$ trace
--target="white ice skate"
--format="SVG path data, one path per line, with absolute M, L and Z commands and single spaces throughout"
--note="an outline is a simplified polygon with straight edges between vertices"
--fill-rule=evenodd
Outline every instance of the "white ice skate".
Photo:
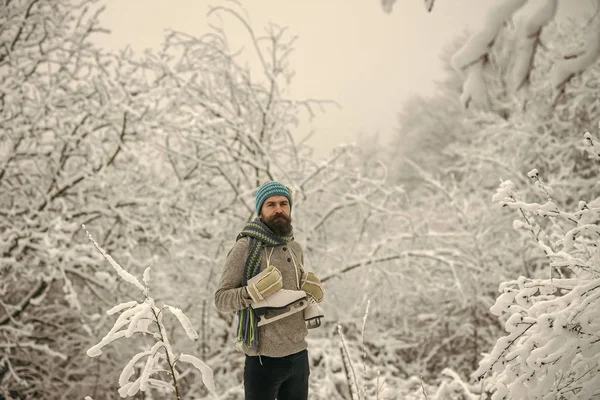
M 324 318 L 324 312 L 320 306 L 313 297 L 309 295 L 308 298 L 308 306 L 304 310 L 304 318 L 306 322 L 306 325 L 308 329 L 318 328 L 321 324 L 321 318 Z
M 302 311 L 307 307 L 308 303 L 307 297 L 305 292 L 301 291 L 281 289 L 258 302 L 251 303 L 251 307 L 254 309 L 256 316 L 259 318 L 257 326 L 262 326 L 287 317 L 298 312 Z M 267 317 L 267 311 L 269 315 Z

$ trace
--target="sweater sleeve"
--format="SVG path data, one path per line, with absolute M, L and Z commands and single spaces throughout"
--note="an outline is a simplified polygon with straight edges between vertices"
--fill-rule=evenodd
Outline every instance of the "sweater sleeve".
M 307 271 L 304 267 L 304 254 L 303 250 L 301 246 L 298 246 L 298 250 L 299 256 L 301 260 L 300 270 L 303 276 Z M 324 293 L 326 291 L 321 283 L 322 287 Z M 313 272 L 316 276 L 316 274 L 313 270 Z M 317 277 L 318 279 L 318 276 Z
M 243 271 L 246 259 L 248 255 L 248 238 L 242 238 L 236 242 L 228 254 L 223 269 L 219 285 L 215 293 L 215 305 L 218 310 L 222 312 L 234 312 L 248 307 L 251 302 L 251 299 L 243 283 Z

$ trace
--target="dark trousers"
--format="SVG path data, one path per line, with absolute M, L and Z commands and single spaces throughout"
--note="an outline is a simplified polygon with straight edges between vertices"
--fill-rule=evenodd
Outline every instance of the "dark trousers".
M 279 358 L 275 358 L 263 356 L 246 356 L 244 374 L 244 378 L 245 400 L 307 400 L 308 396 L 309 364 L 307 349 L 303 351 L 287 356 Z

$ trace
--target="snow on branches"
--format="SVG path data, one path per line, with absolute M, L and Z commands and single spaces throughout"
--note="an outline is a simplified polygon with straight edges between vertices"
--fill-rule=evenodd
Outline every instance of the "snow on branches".
M 515 38 L 511 56 L 510 66 L 502 78 L 508 89 L 515 92 L 529 85 L 536 55 L 541 42 L 542 29 L 555 20 L 558 7 L 558 0 L 501 0 L 491 5 L 479 28 L 454 55 L 451 64 L 456 71 L 464 75 L 461 100 L 464 107 L 468 108 L 472 105 L 486 109 L 490 108 L 490 96 L 486 81 L 486 67 L 492 57 L 492 49 L 498 42 L 503 30 L 514 30 Z M 552 105 L 556 106 L 570 80 L 594 64 L 600 56 L 600 23 L 594 21 L 599 13 L 597 13 L 586 27 L 586 37 L 582 47 L 565 55 L 554 63 L 549 82 L 554 93 Z M 384 13 L 391 13 L 396 0 L 379 0 Z M 424 0 L 427 11 L 432 11 L 434 0 Z M 600 5 L 600 0 L 596 0 L 598 8 Z
M 392 12 L 394 4 L 396 3 L 396 0 L 380 0 L 381 6 L 384 12 L 388 14 Z M 423 0 L 425 8 L 428 12 L 431 12 L 433 8 L 435 1 L 436 0 Z
M 484 357 L 474 374 L 479 380 L 489 375 L 487 387 L 493 394 L 491 399 L 589 399 L 600 394 L 600 257 L 597 245 L 600 234 L 600 207 L 580 201 L 577 211 L 570 213 L 562 211 L 550 200 L 550 191 L 544 190 L 549 200 L 544 204 L 530 203 L 520 200 L 512 182 L 506 181 L 501 184 L 493 200 L 505 206 L 519 211 L 523 219 L 515 222 L 514 227 L 531 235 L 550 260 L 550 277 L 538 279 L 522 277 L 499 285 L 501 293 L 490 311 L 504 320 L 507 335 L 498 339 L 492 351 Z M 550 218 L 555 231 L 548 234 L 534 221 L 539 217 Z M 537 169 L 527 174 L 542 186 Z M 586 140 L 593 146 L 594 141 L 590 134 L 586 132 Z M 554 276 L 553 271 L 557 271 L 560 275 Z
M 182 326 L 190 339 L 197 340 L 199 336 L 194 329 L 191 322 L 181 309 L 166 305 L 162 307 L 156 306 L 155 301 L 149 295 L 149 267 L 143 273 L 143 286 L 136 277 L 125 270 L 100 247 L 89 232 L 83 227 L 89 239 L 116 271 L 121 278 L 141 290 L 145 298 L 140 302 L 134 300 L 118 304 L 107 311 L 107 315 L 120 314 L 113 326 L 100 342 L 87 350 L 86 354 L 90 357 L 96 357 L 102 354 L 102 349 L 109 344 L 121 338 L 130 338 L 136 334 L 148 335 L 154 338 L 154 344 L 149 348 L 134 355 L 121 372 L 119 379 L 119 388 L 118 392 L 121 397 L 134 396 L 140 391 L 144 392 L 152 387 L 163 392 L 175 392 L 176 398 L 181 399 L 178 383 L 179 374 L 175 368 L 177 362 L 188 363 L 200 371 L 203 383 L 210 393 L 214 393 L 215 389 L 212 369 L 201 360 L 191 355 L 185 354 L 175 355 L 167 335 L 167 331 L 163 323 L 164 309 L 168 310 L 175 316 Z M 165 372 L 170 376 L 170 382 L 152 376 Z M 130 380 L 134 374 L 136 367 L 141 367 L 141 372 L 135 380 Z
M 566 84 L 574 77 L 595 63 L 600 56 L 600 23 L 596 23 L 589 31 L 583 47 L 574 53 L 566 55 L 556 63 L 551 75 L 552 84 L 556 91 L 555 98 L 555 104 L 561 94 L 564 93 Z
M 600 141 L 594 139 L 590 133 L 586 132 L 584 136 L 586 144 L 587 144 L 592 148 L 595 155 L 599 157 L 600 157 Z
M 522 9 L 523 15 L 517 22 L 517 39 L 513 66 L 508 78 L 509 87 L 513 90 L 517 90 L 528 84 L 533 67 L 533 61 L 537 48 L 540 43 L 540 36 L 543 27 L 555 18 L 558 3 L 557 0 L 540 1 L 528 2 Z
M 491 8 L 480 30 L 470 37 L 463 47 L 452 57 L 451 64 L 457 71 L 466 73 L 461 100 L 464 106 L 468 108 L 472 102 L 486 105 L 488 104 L 487 91 L 485 81 L 483 77 L 483 69 L 489 58 L 488 54 L 498 35 L 500 30 L 508 19 L 520 8 L 522 7 L 526 0 L 508 0 L 500 3 Z
M 147 287 L 141 284 L 137 278 L 125 270 L 108 254 L 107 254 L 105 250 L 100 247 L 86 228 L 84 224 L 82 224 L 82 227 L 85 231 L 88 238 L 115 270 L 122 279 L 131 284 L 143 292 L 146 297 L 148 295 L 147 291 Z
M 514 18 L 515 33 L 516 37 L 511 66 L 505 77 L 508 87 L 513 91 L 517 91 L 529 84 L 536 54 L 541 41 L 540 37 L 544 27 L 555 19 L 558 4 L 557 0 L 528 1 L 524 0 L 505 0 L 490 8 L 482 28 L 472 36 L 455 55 L 452 61 L 453 67 L 459 72 L 466 72 L 461 99 L 467 109 L 471 103 L 478 103 L 479 106 L 488 107 L 487 90 L 482 70 L 489 58 L 489 54 L 501 31 Z M 550 78 L 553 95 L 553 105 L 556 106 L 559 98 L 564 93 L 566 84 L 575 76 L 591 66 L 600 57 L 600 24 L 596 23 L 588 28 L 583 47 L 574 53 L 566 55 L 554 63 Z
M 347 385 L 347 393 L 352 400 L 365 400 L 371 398 L 375 398 L 384 400 L 393 398 L 394 394 L 385 386 L 385 378 L 381 377 L 380 370 L 376 370 L 371 378 L 367 372 L 367 347 L 365 341 L 365 333 L 367 321 L 369 313 L 370 300 L 368 300 L 362 322 L 361 335 L 362 367 L 362 383 L 356 371 L 355 364 L 352 359 L 351 354 L 350 347 L 343 333 L 343 326 L 337 325 L 337 332 L 340 339 L 340 351 L 344 374 Z

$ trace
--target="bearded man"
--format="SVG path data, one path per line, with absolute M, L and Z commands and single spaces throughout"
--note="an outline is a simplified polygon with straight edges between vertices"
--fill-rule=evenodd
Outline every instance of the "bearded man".
M 264 184 L 257 191 L 255 201 L 257 218 L 247 224 L 237 237 L 235 244 L 228 253 L 218 288 L 215 294 L 215 304 L 218 310 L 224 312 L 238 312 L 238 320 L 236 349 L 245 353 L 244 386 L 246 400 L 306 400 L 308 396 L 308 382 L 310 371 L 306 337 L 310 328 L 319 326 L 323 313 L 318 304 L 323 300 L 323 286 L 314 273 L 305 271 L 303 249 L 294 239 L 292 224 L 292 197 L 291 190 L 279 182 L 270 181 Z

